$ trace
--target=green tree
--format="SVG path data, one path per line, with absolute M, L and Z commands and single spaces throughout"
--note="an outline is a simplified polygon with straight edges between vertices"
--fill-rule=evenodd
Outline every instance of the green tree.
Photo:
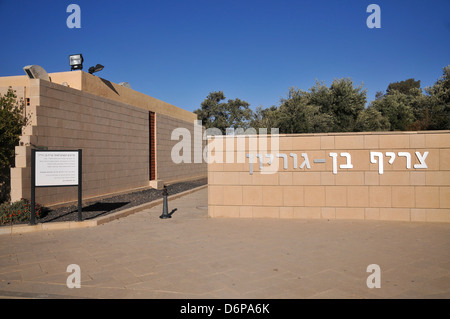
M 367 91 L 364 89 L 362 84 L 357 87 L 354 86 L 352 80 L 348 78 L 341 79 L 334 80 L 330 87 L 330 92 L 332 101 L 331 108 L 328 112 L 334 118 L 334 131 L 339 132 L 349 132 L 354 131 L 357 119 L 359 115 L 365 108 Z
M 231 100 L 231 99 L 226 102 L 223 102 L 226 98 L 222 91 L 218 91 L 214 92 L 211 92 L 201 104 L 201 108 L 194 111 L 198 118 L 206 128 L 217 128 L 221 130 L 222 134 L 226 134 L 226 128 L 243 128 L 244 130 L 248 128 L 252 119 L 253 113 L 249 106 L 249 103 L 238 98 Z
M 383 116 L 380 112 L 373 107 L 368 107 L 361 112 L 358 117 L 355 126 L 355 131 L 363 132 L 384 131 L 388 131 L 390 128 L 390 124 L 387 118 Z
M 278 125 L 281 133 L 307 133 L 328 132 L 333 126 L 333 117 L 321 111 L 321 106 L 312 104 L 308 93 L 301 90 L 295 90 L 294 88 L 290 88 L 287 99 L 282 99 L 279 109 L 278 120 Z
M 366 91 L 361 86 L 355 87 L 351 79 L 340 79 L 334 81 L 329 88 L 323 82 L 318 82 L 307 91 L 291 88 L 289 90 L 287 98 L 281 99 L 279 108 L 274 107 L 269 110 L 257 110 L 256 115 L 259 117 L 253 122 L 275 125 L 280 129 L 280 133 L 304 133 L 339 132 L 354 131 L 359 114 L 363 111 L 366 101 Z M 268 117 L 270 114 L 270 121 Z
M 420 80 L 417 81 L 412 78 L 406 80 L 397 82 L 390 83 L 387 88 L 386 93 L 387 95 L 392 94 L 394 90 L 395 91 L 408 95 L 410 94 L 414 94 L 415 89 L 420 89 Z
M 390 124 L 390 131 L 402 131 L 409 130 L 416 119 L 415 118 L 412 106 L 412 102 L 415 97 L 410 95 L 407 95 L 398 91 L 393 91 L 389 94 L 386 94 L 383 98 L 373 101 L 370 106 L 381 113 L 381 115 L 387 118 Z
M 257 130 L 261 128 L 266 128 L 269 134 L 271 128 L 278 128 L 279 122 L 279 115 L 280 113 L 275 105 L 268 108 L 263 108 L 262 106 L 258 106 L 253 114 L 253 117 L 250 123 L 250 127 L 254 128 Z
M 429 118 L 429 122 L 428 129 L 433 130 L 450 130 L 450 65 L 449 65 L 444 68 L 442 77 L 432 86 L 425 89 L 428 94 L 428 98 L 427 113 Z
M 14 166 L 15 154 L 15 146 L 18 145 L 19 139 L 22 133 L 22 129 L 26 124 L 26 117 L 24 117 L 24 105 L 22 100 L 18 101 L 14 90 L 10 87 L 4 95 L 0 94 L 0 176 L 0 202 L 10 201 L 10 168 Z

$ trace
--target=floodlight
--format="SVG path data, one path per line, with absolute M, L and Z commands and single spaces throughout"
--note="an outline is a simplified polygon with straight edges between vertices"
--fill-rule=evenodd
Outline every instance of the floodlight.
M 31 80 L 32 79 L 42 79 L 48 81 L 50 81 L 50 79 L 47 73 L 41 66 L 37 65 L 28 65 L 23 68 L 25 72 Z
M 131 85 L 127 82 L 121 82 L 118 84 L 124 87 L 130 88 L 131 90 Z
M 75 54 L 69 56 L 69 60 L 71 68 L 71 72 L 73 70 L 82 70 L 83 68 L 83 64 L 84 60 L 82 54 Z
M 92 74 L 96 72 L 101 71 L 104 67 L 103 65 L 99 64 L 98 63 L 95 67 L 93 66 L 89 68 L 89 73 Z

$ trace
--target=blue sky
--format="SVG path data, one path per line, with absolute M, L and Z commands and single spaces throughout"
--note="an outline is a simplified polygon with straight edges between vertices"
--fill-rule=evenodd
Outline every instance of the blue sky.
M 69 71 L 68 55 L 81 52 L 85 58 L 84 71 L 98 62 L 106 67 L 96 75 L 116 83 L 127 81 L 136 90 L 191 111 L 195 110 L 210 92 L 222 90 L 228 99 L 240 98 L 249 102 L 252 107 L 277 105 L 291 87 L 307 90 L 318 80 L 329 86 L 334 79 L 348 77 L 357 85 L 363 84 L 367 92 L 368 101 L 373 100 L 377 91 L 384 91 L 389 83 L 414 78 L 421 81 L 422 88 L 432 85 L 442 74 L 443 67 L 450 64 L 450 1 L 446 0 L 388 0 L 307 0 L 192 0 L 138 1 L 62 0 L 18 1 L 0 0 L 0 28 L 2 36 L 0 55 L 0 76 L 23 75 L 23 65 L 38 64 L 49 72 Z M 81 29 L 69 29 L 66 24 L 67 16 L 66 8 L 71 2 L 81 7 Z M 381 29 L 368 29 L 366 7 L 371 3 L 378 4 L 381 10 Z

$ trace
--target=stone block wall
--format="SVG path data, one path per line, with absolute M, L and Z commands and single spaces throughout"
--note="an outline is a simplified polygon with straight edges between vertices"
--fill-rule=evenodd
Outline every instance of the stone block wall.
M 19 93 L 27 98 L 30 104 L 26 106 L 26 112 L 31 119 L 30 124 L 23 131 L 20 143 L 16 148 L 15 167 L 11 169 L 11 197 L 12 201 L 31 197 L 31 148 L 42 147 L 52 150 L 70 150 L 83 149 L 83 199 L 105 196 L 150 187 L 149 124 L 149 106 L 143 107 L 124 103 L 119 100 L 97 95 L 81 90 L 42 80 L 29 80 Z M 177 127 L 183 127 L 193 131 L 193 123 L 161 114 L 155 113 L 156 174 L 157 184 L 207 177 L 206 163 L 194 164 L 187 163 L 175 164 L 170 159 L 171 146 L 177 141 L 171 141 L 171 130 Z M 52 187 L 50 188 L 36 188 L 36 201 L 47 206 L 64 204 L 77 200 L 77 187 Z
M 271 143 L 276 140 L 267 136 L 246 138 L 242 148 L 237 147 L 238 137 L 218 137 L 210 140 L 208 145 L 212 163 L 208 163 L 209 203 L 209 216 L 214 217 L 268 218 L 361 219 L 450 222 L 450 131 L 434 132 L 402 132 L 278 135 L 278 143 Z M 259 147 L 265 137 L 267 147 Z M 260 157 L 262 161 L 262 171 L 260 167 Z M 273 157 L 270 165 L 270 153 Z M 223 152 L 217 150 L 223 147 Z
M 189 122 L 167 116 L 168 115 L 156 114 L 156 160 L 157 179 L 170 183 L 171 182 L 186 180 L 196 176 L 200 178 L 207 176 L 207 166 L 205 161 L 201 157 L 201 161 L 195 161 L 194 154 L 202 154 L 206 142 L 202 138 L 202 129 L 200 126 L 200 135 L 195 138 L 194 122 Z M 180 151 L 188 151 L 191 155 L 188 160 L 176 164 L 172 159 L 172 148 L 179 143 L 186 143 L 186 148 Z M 187 134 L 183 135 L 172 134 L 175 130 L 181 128 Z
M 148 163 L 149 149 L 148 111 L 129 105 L 49 82 L 38 80 L 30 80 L 29 92 L 31 104 L 26 108 L 32 119 L 31 124 L 25 128 L 21 141 L 22 146 L 16 146 L 16 160 L 15 167 L 11 171 L 12 201 L 30 197 L 31 155 L 31 147 L 45 147 L 50 150 L 59 149 L 65 150 L 83 149 L 83 197 L 87 198 L 126 190 L 138 187 L 148 186 L 149 167 Z M 59 187 L 55 188 L 36 188 L 36 201 L 45 205 L 57 204 L 77 200 L 77 189 L 73 187 Z

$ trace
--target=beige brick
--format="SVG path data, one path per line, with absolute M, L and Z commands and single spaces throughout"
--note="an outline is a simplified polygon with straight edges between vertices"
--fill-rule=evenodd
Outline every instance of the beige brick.
M 347 208 L 336 208 L 336 219 L 364 219 L 365 217 L 365 209 L 363 208 L 351 208 L 345 207 Z
M 311 136 L 299 137 L 297 136 L 292 138 L 292 151 L 296 151 L 319 150 L 321 145 L 321 140 L 320 136 Z
M 242 193 L 243 198 L 242 201 L 243 201 L 243 205 L 248 205 L 253 206 L 258 205 L 262 205 L 263 201 L 262 200 L 262 186 L 242 186 L 243 195 Z
M 325 206 L 325 187 L 323 186 L 304 186 L 304 200 L 305 206 L 316 206 L 320 207 Z
M 450 142 L 449 133 L 439 133 L 437 134 L 431 133 L 429 134 L 425 134 L 425 140 L 427 149 L 428 148 L 449 148 L 450 146 Z
M 364 209 L 365 219 L 370 220 L 379 220 L 380 218 L 380 208 L 371 208 L 367 207 Z
M 410 171 L 409 176 L 410 174 L 410 185 L 425 185 L 426 183 L 426 175 L 427 173 L 423 171 L 422 172 L 418 171 Z
M 439 152 L 439 170 L 450 170 L 450 149 L 440 149 Z
M 208 166 L 207 165 L 209 171 L 218 172 L 224 171 L 223 170 L 223 168 L 224 164 L 222 163 L 218 163 L 212 162 L 214 163 L 209 163 Z
M 310 172 L 298 171 L 293 173 L 293 185 L 320 185 L 321 181 L 321 172 Z
M 446 186 L 450 186 L 450 171 L 427 171 L 426 174 L 426 185 Z
M 229 205 L 242 205 L 242 186 L 238 186 L 232 185 L 234 186 L 224 186 L 223 189 L 223 202 Z
M 326 206 L 333 207 L 339 207 L 346 206 L 347 204 L 347 188 L 344 186 L 326 186 L 325 189 L 325 197 L 326 201 L 325 202 Z
M 372 135 L 366 134 L 368 135 L 364 135 L 364 148 L 366 149 L 375 150 L 379 148 L 379 135 Z
M 425 186 L 416 186 L 415 189 L 416 208 L 439 208 L 439 187 Z
M 366 150 L 353 150 L 349 153 L 351 154 L 351 159 L 353 167 L 352 171 L 353 170 L 362 171 L 368 171 L 370 168 L 370 151 Z
M 347 189 L 347 203 L 349 207 L 368 207 L 369 205 L 369 187 L 367 186 L 348 186 Z
M 239 172 L 223 172 L 222 180 L 222 184 L 227 185 L 235 185 L 239 184 L 239 180 L 240 174 Z
M 208 185 L 208 204 L 211 205 L 223 205 L 224 203 L 223 186 Z
M 364 147 L 364 136 L 362 135 L 354 135 L 346 136 L 348 135 L 343 135 L 341 136 L 335 136 L 335 148 L 338 149 L 346 150 L 355 149 L 363 149 Z
M 263 186 L 262 189 L 263 205 L 266 206 L 282 206 L 283 204 L 283 188 L 279 186 Z
M 271 206 L 273 207 L 256 206 L 258 207 L 253 207 L 253 217 L 256 218 L 279 218 L 280 216 L 279 207 Z
M 335 141 L 334 143 L 335 137 L 333 136 L 321 136 L 320 139 L 320 148 L 323 149 L 335 149 Z
M 21 168 L 30 167 L 31 165 L 31 157 L 21 156 L 16 156 L 15 159 L 15 167 L 17 168 Z
M 280 218 L 293 218 L 294 216 L 294 208 L 292 207 L 279 207 L 279 210 Z
M 303 186 L 285 186 L 282 188 L 283 196 L 283 206 L 302 206 L 304 205 L 304 201 Z
M 285 151 L 283 152 L 291 151 L 292 149 L 292 140 L 294 137 L 281 136 L 279 142 L 280 140 L 280 151 Z
M 450 222 L 450 209 L 427 209 L 427 215 L 426 217 L 428 222 Z
M 239 217 L 242 218 L 252 218 L 253 216 L 252 210 L 253 210 L 252 206 L 241 206 L 240 208 L 240 212 Z
M 410 214 L 411 221 L 419 222 L 423 222 L 427 221 L 427 216 L 426 209 L 420 209 L 412 208 Z
M 25 157 L 27 156 L 31 156 L 31 147 L 29 146 L 15 146 L 15 156 L 21 156 Z
M 252 176 L 253 184 L 254 185 L 268 185 L 266 186 L 273 185 L 278 185 L 278 174 L 262 174 L 259 172 L 254 172 Z
M 409 185 L 410 183 L 410 173 L 407 171 L 398 172 L 396 171 L 387 171 L 382 175 L 380 175 L 379 179 L 380 185 Z
M 336 175 L 335 175 L 331 172 L 320 172 L 320 185 L 335 185 L 336 181 Z
M 224 183 L 224 173 L 222 172 L 214 172 L 214 171 L 212 172 L 214 183 L 214 184 L 219 185 L 223 185 Z M 161 169 L 159 169 L 158 172 L 160 173 L 165 172 Z
M 380 148 L 393 149 L 402 149 L 409 148 L 409 138 L 410 138 L 409 134 L 391 134 L 387 135 L 379 135 L 379 146 Z
M 253 179 L 252 175 L 249 174 L 249 172 L 239 172 L 239 184 L 242 185 L 252 185 L 253 183 Z
M 413 186 L 395 186 L 397 187 L 392 187 L 392 207 L 401 208 L 401 207 L 406 208 L 411 208 L 415 207 L 415 190 Z
M 239 163 L 224 163 L 223 166 L 223 171 L 226 172 L 243 172 L 247 170 L 248 173 L 248 166 L 247 164 Z
M 279 185 L 293 185 L 293 173 L 291 172 L 280 172 L 278 173 L 279 179 Z
M 367 185 L 379 185 L 380 175 L 377 173 L 379 172 L 371 172 L 373 171 L 367 172 L 368 171 L 364 172 L 364 184 Z
M 410 209 L 408 208 L 380 208 L 380 219 L 382 220 L 403 221 L 410 221 Z
M 369 203 L 370 207 L 391 207 L 391 187 L 389 186 L 369 186 Z
M 214 217 L 227 217 L 238 218 L 240 214 L 240 207 L 238 206 L 215 206 L 214 209 Z
M 440 208 L 450 208 L 450 187 L 440 187 L 439 192 L 440 190 Z
M 321 207 L 294 207 L 294 218 L 307 219 L 320 219 L 321 217 Z
M 208 177 L 208 183 L 209 185 L 213 185 L 215 184 L 214 180 L 214 176 L 213 172 L 210 171 L 209 170 L 207 175 Z M 240 184 L 242 184 L 241 182 Z
M 410 143 L 410 147 L 413 148 L 422 148 L 426 147 L 425 134 L 411 134 L 410 136 L 409 134 Z
M 338 169 L 338 172 L 335 177 L 336 185 L 364 185 L 365 179 L 365 177 L 364 172 L 350 171 L 339 171 Z
M 336 217 L 336 211 L 334 207 L 322 207 L 321 210 L 321 217 L 325 219 L 335 219 Z

